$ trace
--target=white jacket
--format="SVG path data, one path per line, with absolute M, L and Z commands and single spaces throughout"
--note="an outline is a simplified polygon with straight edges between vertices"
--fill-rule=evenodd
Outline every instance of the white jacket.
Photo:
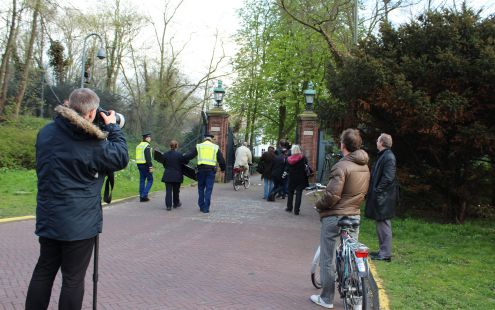
M 245 146 L 241 145 L 241 146 L 237 148 L 235 155 L 235 160 L 234 167 L 238 167 L 242 166 L 247 167 L 249 163 L 250 165 L 252 162 L 252 154 L 250 150 Z

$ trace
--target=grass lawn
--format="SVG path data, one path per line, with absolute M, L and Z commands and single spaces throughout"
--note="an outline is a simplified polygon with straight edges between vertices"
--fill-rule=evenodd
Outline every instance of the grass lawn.
M 0 169 L 0 218 L 14 217 L 28 215 L 35 215 L 37 184 L 37 180 L 35 170 Z M 113 200 L 127 197 L 138 196 L 139 188 L 139 173 L 135 164 L 131 161 L 127 168 L 116 173 L 115 178 L 115 185 L 112 197 Z M 151 192 L 161 191 L 164 192 L 165 188 L 164 184 L 161 180 L 164 168 L 161 164 L 155 162 L 154 181 Z M 184 185 L 191 184 L 191 179 L 185 178 Z
M 457 225 L 430 223 L 423 220 L 411 219 L 394 219 L 392 223 L 393 229 L 393 258 L 391 263 L 383 262 L 375 262 L 376 269 L 384 285 L 390 300 L 390 308 L 394 310 L 399 309 L 495 309 L 495 224 L 491 221 L 474 221 L 461 225 Z M 377 250 L 377 241 L 374 222 L 369 220 L 363 220 L 360 236 L 360 241 L 369 246 L 371 250 Z

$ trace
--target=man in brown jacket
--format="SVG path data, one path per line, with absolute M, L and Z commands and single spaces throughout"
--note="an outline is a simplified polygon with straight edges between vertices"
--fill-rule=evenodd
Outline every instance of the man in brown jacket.
M 332 167 L 329 181 L 324 194 L 316 203 L 316 207 L 320 213 L 321 223 L 320 246 L 320 277 L 322 284 L 321 295 L 312 295 L 310 299 L 315 303 L 325 308 L 333 308 L 333 303 L 335 288 L 335 253 L 339 235 L 338 221 L 344 216 L 351 218 L 360 219 L 360 205 L 364 198 L 367 192 L 370 178 L 370 174 L 368 166 L 368 155 L 365 151 L 360 149 L 362 142 L 358 129 L 347 129 L 342 132 L 341 137 L 340 149 L 344 157 Z M 353 237 L 357 239 L 359 231 L 359 229 L 350 232 Z

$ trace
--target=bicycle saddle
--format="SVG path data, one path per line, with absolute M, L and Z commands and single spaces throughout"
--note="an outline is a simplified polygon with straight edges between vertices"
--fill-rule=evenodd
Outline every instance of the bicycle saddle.
M 342 228 L 345 227 L 351 227 L 355 229 L 358 227 L 359 227 L 360 221 L 361 220 L 356 219 L 352 219 L 348 217 L 344 217 L 339 220 L 337 225 Z

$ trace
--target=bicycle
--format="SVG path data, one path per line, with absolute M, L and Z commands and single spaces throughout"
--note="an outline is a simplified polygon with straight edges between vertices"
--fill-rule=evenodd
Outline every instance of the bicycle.
M 344 304 L 344 309 L 362 310 L 375 309 L 379 309 L 379 302 L 377 296 L 377 286 L 369 270 L 367 258 L 368 256 L 368 248 L 363 244 L 354 239 L 349 233 L 351 229 L 356 230 L 359 226 L 359 220 L 347 217 L 343 217 L 338 222 L 339 230 L 339 238 L 340 242 L 335 254 L 336 276 L 337 287 Z M 321 288 L 319 259 L 320 261 L 320 247 L 319 245 L 313 257 L 311 268 L 311 280 L 313 284 L 317 289 Z M 325 186 L 318 183 L 312 187 L 308 187 L 307 190 L 313 190 L 309 194 L 321 192 Z
M 250 184 L 250 178 L 249 174 L 246 173 L 247 168 L 245 167 L 234 167 L 233 172 L 234 172 L 233 181 L 233 186 L 235 191 L 237 191 L 240 189 L 241 185 L 244 186 L 245 189 L 249 188 Z

